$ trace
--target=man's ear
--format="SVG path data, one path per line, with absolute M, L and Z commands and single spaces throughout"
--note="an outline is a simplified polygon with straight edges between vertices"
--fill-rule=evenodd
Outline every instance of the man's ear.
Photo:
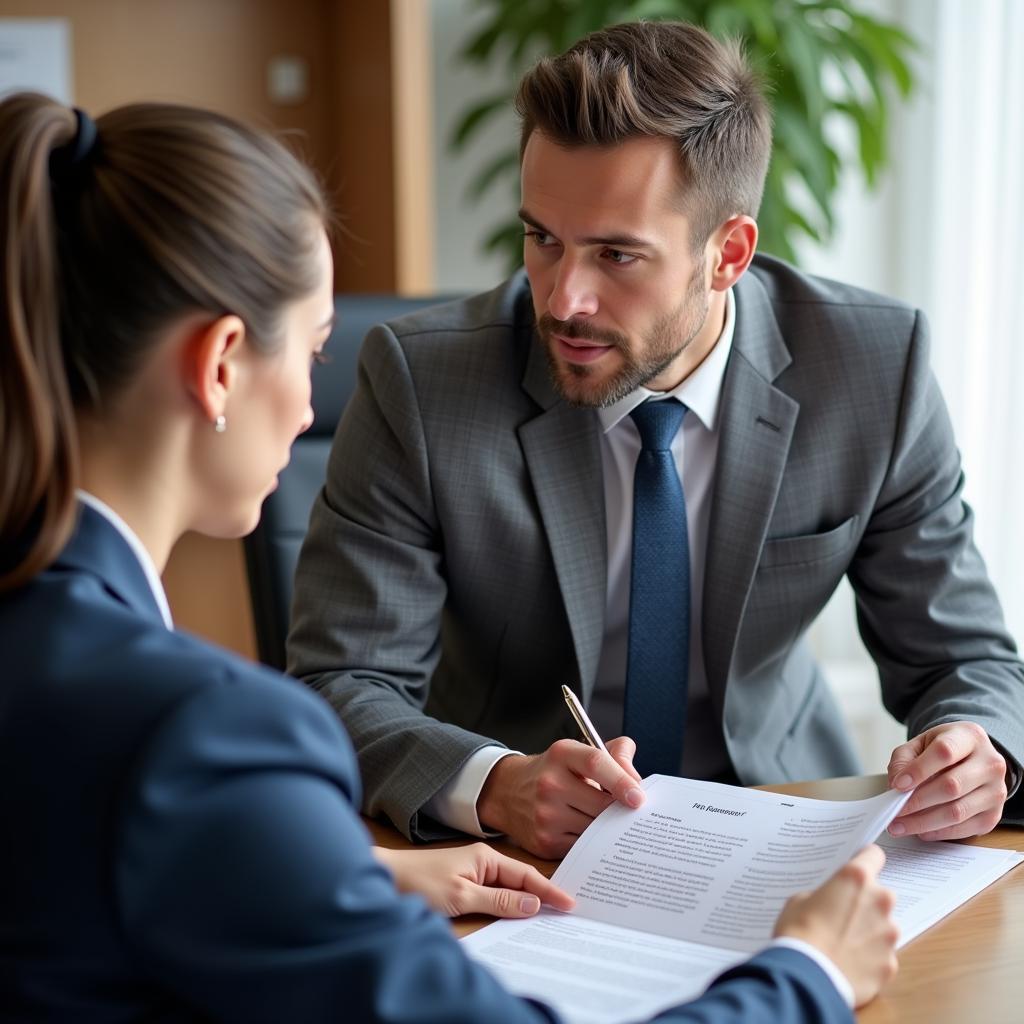
M 711 271 L 711 289 L 719 291 L 725 291 L 737 282 L 749 265 L 755 253 L 758 234 L 757 225 L 753 218 L 746 215 L 737 215 L 723 223 L 710 239 Z
M 206 321 L 191 333 L 185 347 L 185 369 L 187 386 L 199 404 L 204 416 L 213 424 L 225 411 L 228 398 L 238 379 L 238 359 L 246 337 L 245 324 L 234 314 L 222 316 L 212 321 Z

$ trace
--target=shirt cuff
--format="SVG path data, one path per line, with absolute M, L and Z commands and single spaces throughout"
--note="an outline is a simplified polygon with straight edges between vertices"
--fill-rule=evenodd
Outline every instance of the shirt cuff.
M 422 811 L 437 821 L 450 827 L 480 838 L 492 838 L 501 834 L 484 830 L 479 822 L 476 805 L 485 782 L 494 766 L 503 758 L 520 752 L 493 745 L 489 745 L 479 749 L 472 754 L 453 777 L 423 806 Z
M 787 936 L 783 936 L 772 940 L 768 947 L 782 947 L 791 949 L 806 956 L 819 966 L 829 979 L 849 1008 L 854 1009 L 854 990 L 846 977 L 830 958 L 817 948 L 802 940 Z

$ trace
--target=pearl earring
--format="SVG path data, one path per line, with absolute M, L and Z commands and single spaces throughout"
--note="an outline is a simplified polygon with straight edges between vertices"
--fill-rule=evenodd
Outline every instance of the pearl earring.
M 214 429 L 217 433 L 223 433 L 226 431 L 227 423 L 226 418 L 222 413 L 216 417 L 213 425 Z

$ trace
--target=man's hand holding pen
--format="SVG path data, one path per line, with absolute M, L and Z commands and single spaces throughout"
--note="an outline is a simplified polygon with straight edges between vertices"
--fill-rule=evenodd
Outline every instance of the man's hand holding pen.
M 634 809 L 644 802 L 641 780 L 632 763 L 636 748 L 630 737 L 620 737 L 603 744 L 578 703 L 574 707 L 568 696 L 567 700 L 584 735 L 594 746 L 567 739 L 557 741 L 540 755 L 510 755 L 499 761 L 490 772 L 477 803 L 478 817 L 484 827 L 505 833 L 522 847 L 540 857 L 558 858 L 564 855 L 594 818 L 615 800 Z M 584 713 L 581 723 L 578 711 Z

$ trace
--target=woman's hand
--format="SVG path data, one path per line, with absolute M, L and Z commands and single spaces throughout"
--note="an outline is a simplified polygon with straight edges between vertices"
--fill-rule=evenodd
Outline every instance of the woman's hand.
M 573 908 L 574 900 L 532 867 L 499 853 L 483 842 L 457 848 L 398 851 L 374 847 L 374 853 L 379 862 L 391 870 L 400 891 L 420 894 L 434 910 L 449 917 L 477 913 L 507 918 L 525 918 L 537 913 L 542 902 L 562 911 Z
M 824 953 L 848 979 L 854 992 L 855 1006 L 859 1007 L 870 1001 L 896 973 L 898 967 L 895 952 L 899 932 L 891 916 L 896 899 L 893 892 L 879 885 L 877 877 L 885 861 L 884 851 L 876 845 L 868 845 L 816 891 L 795 895 L 787 902 L 776 924 L 774 935 L 789 936 L 808 942 Z

